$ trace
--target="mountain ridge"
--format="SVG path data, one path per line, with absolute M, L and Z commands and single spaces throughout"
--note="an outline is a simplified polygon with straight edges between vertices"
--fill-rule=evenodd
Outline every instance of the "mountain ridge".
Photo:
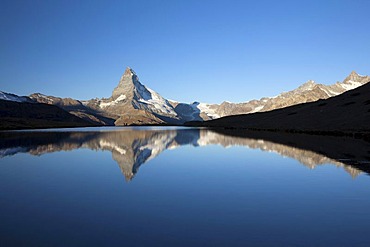
M 182 124 L 188 121 L 201 121 L 210 120 L 225 116 L 251 113 L 269 111 L 293 105 L 315 101 L 335 96 L 364 84 L 370 80 L 370 76 L 360 76 L 354 70 L 342 81 L 331 85 L 317 84 L 311 80 L 305 83 L 296 89 L 282 93 L 274 97 L 265 97 L 258 100 L 252 100 L 240 103 L 233 103 L 224 101 L 220 104 L 212 104 L 196 102 L 190 103 L 184 103 L 171 100 L 167 100 L 153 90 L 143 85 L 134 71 L 128 67 L 122 76 L 118 85 L 113 91 L 112 95 L 108 100 L 104 99 L 90 100 L 87 105 L 99 110 L 107 111 L 118 116 L 115 125 L 120 125 L 141 124 L 145 122 L 151 124 L 161 124 L 165 123 L 176 124 Z M 140 117 L 144 117 L 150 120 L 140 121 Z M 122 109 L 126 109 L 127 113 L 121 113 Z
M 0 91 L 0 99 L 41 103 L 55 105 L 72 114 L 93 124 L 100 125 L 114 125 L 118 126 L 127 125 L 156 125 L 171 124 L 180 125 L 190 121 L 204 121 L 211 120 L 226 116 L 245 114 L 250 114 L 270 111 L 304 103 L 312 102 L 336 96 L 345 92 L 363 85 L 370 80 L 370 76 L 362 76 L 353 71 L 341 82 L 329 85 L 317 84 L 311 79 L 297 88 L 280 94 L 274 97 L 266 97 L 251 100 L 239 103 L 234 103 L 225 101 L 220 104 L 211 104 L 198 102 L 186 103 L 166 99 L 156 92 L 141 83 L 138 76 L 132 68 L 128 66 L 120 78 L 118 85 L 113 90 L 110 98 L 98 98 L 87 100 L 78 100 L 70 98 L 63 98 L 45 95 L 38 93 L 31 94 L 30 97 L 4 93 Z
M 261 112 L 250 114 L 244 114 L 232 116 L 228 116 L 204 122 L 190 122 L 186 125 L 193 126 L 232 128 L 263 130 L 304 132 L 325 133 L 336 133 L 334 132 L 345 133 L 370 132 L 370 82 L 365 84 L 352 90 L 347 91 L 342 94 L 313 102 L 299 104 L 266 112 Z

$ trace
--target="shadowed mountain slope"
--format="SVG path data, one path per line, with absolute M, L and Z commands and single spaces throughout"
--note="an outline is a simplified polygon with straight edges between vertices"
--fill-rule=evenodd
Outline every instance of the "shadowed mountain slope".
M 115 120 L 108 114 L 91 109 L 83 105 L 81 101 L 70 98 L 63 98 L 51 96 L 44 95 L 39 93 L 34 93 L 29 96 L 33 101 L 46 104 L 53 105 L 57 106 L 70 113 L 88 122 L 95 125 L 114 125 Z
M 232 116 L 224 117 L 219 119 L 203 122 L 189 122 L 188 125 L 193 126 L 222 127 L 246 128 L 253 129 L 276 130 L 311 131 L 327 131 L 331 132 L 335 131 L 346 132 L 370 132 L 370 83 L 346 92 L 340 95 L 324 100 L 308 103 L 293 106 L 268 112 Z
M 21 102 L 5 100 L 0 100 L 0 129 L 22 129 L 43 128 L 66 127 L 91 126 L 95 126 L 93 124 L 75 116 L 63 110 L 56 106 L 52 105 L 25 102 Z

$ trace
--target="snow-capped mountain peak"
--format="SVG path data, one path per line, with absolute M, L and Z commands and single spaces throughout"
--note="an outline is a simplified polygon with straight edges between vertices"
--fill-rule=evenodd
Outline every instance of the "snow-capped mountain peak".
M 338 84 L 345 90 L 351 90 L 363 85 L 369 81 L 370 77 L 368 76 L 362 76 L 358 74 L 354 71 L 352 71 L 348 77 L 341 83 Z
M 113 90 L 112 97 L 114 101 L 117 98 L 121 95 L 126 95 L 126 97 L 130 97 L 132 93 L 132 97 L 142 98 L 144 97 L 145 98 L 149 97 L 150 93 L 146 88 L 145 86 L 140 83 L 139 79 L 134 71 L 129 67 L 127 67 L 125 71 L 121 77 L 119 83 L 115 89 Z
M 344 80 L 344 82 L 352 80 L 353 81 L 358 81 L 362 79 L 363 77 L 367 77 L 365 76 L 360 76 L 356 71 L 352 71 L 348 77 Z
M 142 84 L 133 69 L 127 67 L 119 82 L 118 86 L 114 90 L 112 94 L 112 99 L 116 100 L 120 96 L 124 95 L 125 97 L 133 106 L 136 109 L 148 110 L 152 112 L 167 115 L 174 117 L 177 115 L 172 105 L 164 98 L 152 89 L 148 88 Z
M 298 104 L 310 102 L 335 96 L 365 84 L 370 81 L 370 77 L 358 75 L 354 70 L 344 81 L 329 85 L 318 84 L 311 80 L 306 82 L 296 89 L 282 93 L 274 97 L 265 97 L 258 100 L 252 100 L 240 103 L 234 103 L 226 101 L 220 104 L 210 104 L 198 102 L 189 103 L 183 103 L 173 100 L 168 100 L 153 90 L 147 87 L 141 83 L 133 68 L 127 67 L 120 78 L 118 85 L 114 89 L 110 98 L 97 98 L 82 102 L 74 99 L 49 96 L 38 94 L 33 94 L 27 97 L 6 93 L 0 91 L 0 99 L 21 102 L 35 102 L 56 105 L 64 109 L 77 116 L 82 116 L 101 122 L 118 125 L 145 124 L 161 124 L 165 123 L 176 124 L 180 124 L 189 121 L 197 121 L 208 120 L 230 115 L 245 114 L 268 111 Z
M 85 104 L 99 111 L 107 112 L 112 116 L 118 117 L 118 124 L 122 125 L 131 124 L 140 124 L 144 122 L 150 121 L 150 123 L 162 123 L 170 121 L 178 122 L 179 118 L 172 104 L 155 91 L 143 85 L 133 69 L 128 66 L 120 78 L 118 85 L 114 89 L 110 98 L 104 99 L 95 99 L 91 100 Z

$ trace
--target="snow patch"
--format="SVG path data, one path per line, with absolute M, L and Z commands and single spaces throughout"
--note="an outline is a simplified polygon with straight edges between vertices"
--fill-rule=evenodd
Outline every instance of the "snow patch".
M 117 102 L 127 99 L 126 98 L 126 96 L 125 95 L 121 95 L 114 101 Z
M 248 113 L 253 113 L 258 112 L 264 108 L 264 105 L 262 105 L 255 108 L 255 109 Z
M 220 117 L 215 111 L 215 110 L 210 108 L 210 105 L 209 105 L 205 103 L 200 103 L 196 106 L 200 111 L 202 113 L 204 113 L 209 117 L 213 119 L 215 118 L 219 118 Z
M 325 87 L 326 88 L 322 88 L 323 90 L 328 96 L 329 97 L 337 96 L 338 95 L 342 93 L 340 92 L 338 92 L 331 90 L 330 89 Z
M 173 108 L 168 101 L 161 96 L 150 88 L 145 88 L 150 92 L 151 96 L 151 97 L 146 94 L 145 95 L 145 96 L 137 101 L 147 104 L 149 107 L 150 108 L 154 108 L 158 113 L 158 111 L 163 113 L 175 116 L 177 115 Z
M 340 83 L 341 87 L 342 87 L 346 90 L 351 90 L 356 88 L 362 85 L 360 82 L 356 82 L 356 81 L 349 80 L 348 82 L 341 84 Z
M 126 95 L 124 95 L 122 94 L 113 101 L 108 102 L 104 103 L 106 102 L 100 102 L 99 106 L 101 107 L 99 108 L 103 108 L 114 105 L 126 99 Z

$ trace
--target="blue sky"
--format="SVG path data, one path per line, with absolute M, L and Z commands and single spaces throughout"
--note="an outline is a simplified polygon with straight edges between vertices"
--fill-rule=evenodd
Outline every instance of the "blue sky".
M 25 95 L 35 92 L 58 96 L 85 99 L 110 96 L 126 66 L 132 67 L 137 73 L 142 83 L 168 98 L 186 102 L 198 101 L 216 103 L 226 100 L 236 102 L 275 95 L 281 92 L 291 90 L 310 79 L 320 83 L 329 84 L 341 81 L 354 69 L 361 74 L 370 74 L 370 19 L 368 15 L 370 1 L 231 1 L 204 0 L 134 1 L 36 1 L 1 0 L 0 5 L 0 90 Z

